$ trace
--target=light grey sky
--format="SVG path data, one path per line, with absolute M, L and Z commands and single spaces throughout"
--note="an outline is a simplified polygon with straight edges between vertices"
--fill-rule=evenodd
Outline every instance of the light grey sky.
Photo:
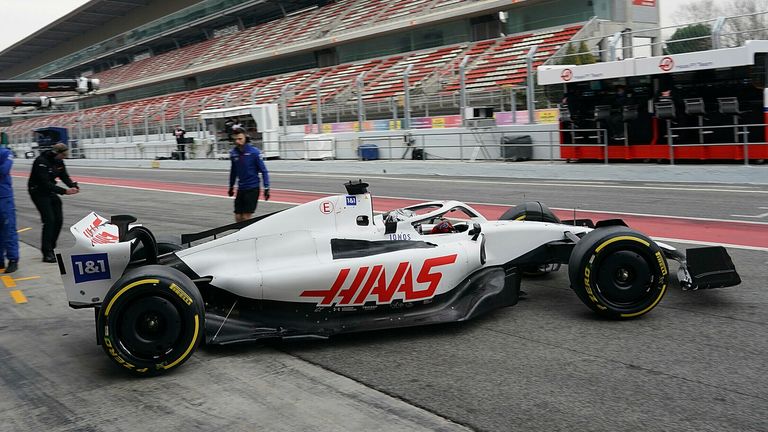
M 0 31 L 0 52 L 50 23 L 65 15 L 80 6 L 88 2 L 90 0 L 0 0 L 0 7 L 2 31 Z
M 89 0 L 0 0 L 0 10 L 2 14 L 2 31 L 0 31 L 0 52 L 50 23 L 65 15 L 88 1 Z M 660 3 L 662 18 L 662 25 L 674 25 L 673 13 L 680 4 L 689 2 L 692 0 L 656 0 Z

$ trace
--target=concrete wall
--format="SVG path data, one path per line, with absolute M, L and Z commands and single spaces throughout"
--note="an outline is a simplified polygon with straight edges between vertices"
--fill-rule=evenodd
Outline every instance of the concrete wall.
M 547 160 L 559 158 L 559 137 L 556 124 L 540 124 L 538 125 L 522 125 L 498 127 L 483 129 L 470 129 L 462 128 L 401 131 L 391 131 L 325 134 L 319 136 L 327 139 L 327 148 L 323 150 L 306 151 L 308 147 L 317 148 L 318 146 L 308 146 L 304 141 L 304 135 L 298 129 L 292 129 L 295 133 L 289 134 L 282 146 L 281 157 L 287 159 L 297 159 L 306 158 L 319 159 L 330 151 L 337 159 L 358 159 L 358 147 L 362 144 L 372 144 L 377 146 L 380 160 L 411 159 L 413 148 L 424 149 L 427 159 L 466 160 L 495 160 L 502 159 L 502 155 L 513 156 L 509 153 L 530 153 L 533 159 Z M 503 137 L 530 135 L 533 143 L 525 149 L 503 150 L 501 144 Z M 410 137 L 411 146 L 406 145 L 406 136 Z
M 403 131 L 403 130 L 358 133 L 354 132 L 308 136 L 304 134 L 304 125 L 290 126 L 287 134 L 280 142 L 280 158 L 292 160 L 299 159 L 332 159 L 350 160 L 359 159 L 358 146 L 371 143 L 377 147 L 379 159 L 387 160 L 412 159 L 413 149 L 423 149 L 428 160 L 512 160 L 527 154 L 526 158 L 539 160 L 560 159 L 559 138 L 556 124 L 509 126 L 479 129 L 453 128 Z M 82 139 L 78 145 L 87 159 L 154 159 L 158 157 L 170 157 L 176 148 L 175 139 L 169 134 L 128 136 Z M 205 132 L 193 132 L 186 135 L 195 138 L 195 144 L 187 146 L 187 158 L 194 159 L 225 157 L 225 153 L 218 154 L 213 151 L 213 136 Z M 506 151 L 501 144 L 504 137 L 517 137 L 531 135 L 532 145 L 516 144 Z M 20 154 L 30 149 L 33 143 L 12 145 Z M 219 148 L 228 148 L 227 143 Z

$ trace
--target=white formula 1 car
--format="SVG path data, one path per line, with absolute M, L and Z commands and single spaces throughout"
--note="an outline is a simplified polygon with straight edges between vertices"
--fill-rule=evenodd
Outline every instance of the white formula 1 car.
M 571 287 L 586 305 L 600 315 L 617 319 L 635 318 L 649 312 L 659 303 L 668 287 L 668 258 L 681 262 L 677 278 L 684 289 L 714 288 L 736 285 L 741 281 L 724 247 L 689 248 L 686 255 L 625 226 L 621 220 L 602 221 L 591 227 L 591 221 L 559 221 L 543 204 L 529 203 L 512 208 L 499 220 L 488 220 L 468 205 L 457 201 L 435 201 L 375 215 L 366 183 L 346 183 L 347 194 L 324 198 L 265 216 L 195 234 L 181 235 L 181 244 L 211 240 L 186 248 L 167 242 L 158 243 L 152 233 L 129 216 L 115 216 L 109 221 L 93 213 L 71 227 L 77 245 L 56 253 L 70 307 L 96 307 L 97 340 L 114 361 L 136 375 L 152 375 L 171 370 L 189 358 L 199 343 L 224 344 L 268 338 L 325 337 L 340 333 L 467 320 L 497 308 L 517 303 L 523 271 L 547 271 L 568 263 Z

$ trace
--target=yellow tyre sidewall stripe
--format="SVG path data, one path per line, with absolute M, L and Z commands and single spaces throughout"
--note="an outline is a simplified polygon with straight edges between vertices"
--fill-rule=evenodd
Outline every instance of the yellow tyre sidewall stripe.
M 608 240 L 604 242 L 599 246 L 595 249 L 595 253 L 599 253 L 603 248 L 615 242 L 624 240 L 628 240 L 637 242 L 642 244 L 647 247 L 649 247 L 650 243 L 640 238 L 633 236 L 618 236 Z
M 647 241 L 635 236 L 618 236 L 607 240 L 599 245 L 595 250 L 592 257 L 589 262 L 593 262 L 594 259 L 601 250 L 607 246 L 618 241 L 633 241 L 641 244 L 649 248 L 651 244 Z M 660 290 L 655 299 L 650 305 L 641 311 L 627 314 L 620 314 L 621 317 L 628 318 L 636 317 L 646 313 L 655 307 L 659 302 L 663 296 L 667 288 L 667 284 L 663 283 Z M 587 296 L 599 307 L 604 308 L 604 307 L 595 296 Z M 591 265 L 588 264 L 585 268 L 585 276 L 589 281 L 591 270 Z M 586 287 L 589 293 L 592 291 L 592 286 Z M 658 268 L 663 273 L 661 267 Z
M 148 284 L 159 284 L 159 279 L 144 279 L 129 284 L 119 290 L 117 294 L 113 297 L 107 306 L 105 310 L 104 316 L 107 318 L 113 305 L 118 298 L 128 290 L 137 286 Z
M 621 314 L 621 317 L 630 318 L 639 316 L 646 313 L 655 307 L 664 295 L 667 285 L 668 284 L 663 284 L 659 293 L 653 303 L 643 310 L 635 313 L 625 314 Z
M 198 314 L 195 314 L 194 319 L 194 331 L 189 345 L 183 354 L 170 364 L 162 366 L 163 368 L 167 370 L 172 368 L 187 358 L 193 349 L 196 342 L 198 338 L 199 328 L 199 318 Z

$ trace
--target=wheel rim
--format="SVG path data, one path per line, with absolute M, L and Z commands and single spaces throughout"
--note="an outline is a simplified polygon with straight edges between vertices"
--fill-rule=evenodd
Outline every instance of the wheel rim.
M 125 306 L 119 315 L 120 332 L 117 338 L 123 346 L 131 355 L 141 359 L 156 359 L 173 350 L 179 339 L 183 330 L 181 314 L 174 304 L 166 298 L 159 296 L 146 296 L 134 300 Z
M 639 253 L 629 250 L 621 250 L 613 253 L 604 258 L 599 266 L 598 284 L 597 288 L 607 302 L 622 307 L 629 307 L 647 301 L 648 294 L 653 281 L 653 275 L 648 261 Z

